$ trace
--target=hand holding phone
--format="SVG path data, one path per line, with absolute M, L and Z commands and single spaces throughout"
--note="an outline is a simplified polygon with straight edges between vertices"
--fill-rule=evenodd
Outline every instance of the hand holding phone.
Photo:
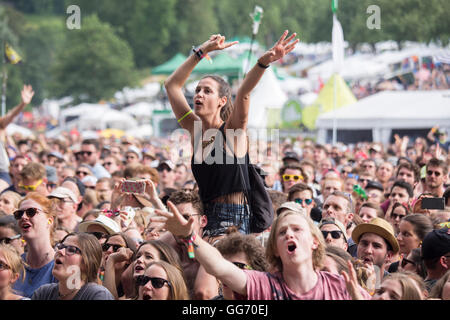
M 143 194 L 145 193 L 145 181 L 143 180 L 134 181 L 132 180 L 126 180 L 122 182 L 122 187 L 121 191 L 124 193 Z

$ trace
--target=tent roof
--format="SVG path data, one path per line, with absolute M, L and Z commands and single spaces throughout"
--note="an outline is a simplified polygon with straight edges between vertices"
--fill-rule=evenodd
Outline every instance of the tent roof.
M 178 53 L 170 59 L 164 63 L 152 69 L 151 72 L 153 74 L 170 74 L 178 68 L 187 58 L 187 57 L 180 53 Z
M 326 128 L 332 128 L 335 114 L 340 129 L 384 127 L 409 128 L 430 128 L 437 124 L 443 126 L 450 127 L 450 90 L 441 90 L 439 91 L 383 91 L 360 100 L 353 104 L 336 110 L 334 115 L 333 111 L 325 113 L 319 116 L 316 123 L 317 127 Z

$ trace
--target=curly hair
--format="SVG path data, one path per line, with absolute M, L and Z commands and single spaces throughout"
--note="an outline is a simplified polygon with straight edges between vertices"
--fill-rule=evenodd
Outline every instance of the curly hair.
M 199 214 L 203 215 L 204 211 L 203 206 L 203 204 L 199 195 L 198 192 L 194 191 L 176 191 L 172 193 L 168 199 L 170 201 L 174 204 L 176 205 L 184 203 L 191 203 L 193 207 Z
M 264 248 L 254 235 L 245 235 L 238 232 L 233 232 L 221 239 L 216 245 L 216 247 L 223 256 L 232 255 L 241 252 L 243 252 L 248 259 L 249 263 L 253 270 L 263 271 L 267 271 L 269 267 L 268 263 L 265 256 L 265 250 Z

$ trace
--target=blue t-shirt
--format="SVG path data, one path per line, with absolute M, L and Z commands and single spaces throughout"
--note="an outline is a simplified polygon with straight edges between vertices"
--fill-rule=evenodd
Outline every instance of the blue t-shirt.
M 54 260 L 49 262 L 49 263 L 38 269 L 33 269 L 25 266 L 25 280 L 23 280 L 23 276 L 22 274 L 15 283 L 13 287 L 16 293 L 25 297 L 31 298 L 35 290 L 36 290 L 41 286 L 45 284 L 53 283 L 57 283 L 59 281 L 53 276 L 52 272 L 54 265 Z M 24 253 L 21 258 L 25 261 L 26 257 L 26 253 Z

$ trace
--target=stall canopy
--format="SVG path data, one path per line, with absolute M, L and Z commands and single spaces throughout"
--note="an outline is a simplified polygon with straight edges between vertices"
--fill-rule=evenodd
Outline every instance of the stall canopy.
M 392 129 L 428 129 L 438 125 L 443 128 L 450 128 L 450 90 L 440 90 L 438 91 L 384 91 L 370 96 L 360 100 L 353 104 L 339 109 L 335 112 L 328 112 L 319 116 L 316 123 L 317 129 L 319 129 L 319 135 L 323 140 L 326 135 L 325 131 L 332 129 L 334 116 L 336 118 L 338 130 L 368 130 L 372 131 L 373 140 L 385 143 L 389 141 Z
M 176 55 L 171 58 L 171 59 L 160 65 L 156 67 L 151 70 L 151 73 L 155 75 L 162 74 L 166 74 L 166 75 L 170 74 L 178 68 L 187 58 L 187 57 L 180 53 L 177 53 Z

